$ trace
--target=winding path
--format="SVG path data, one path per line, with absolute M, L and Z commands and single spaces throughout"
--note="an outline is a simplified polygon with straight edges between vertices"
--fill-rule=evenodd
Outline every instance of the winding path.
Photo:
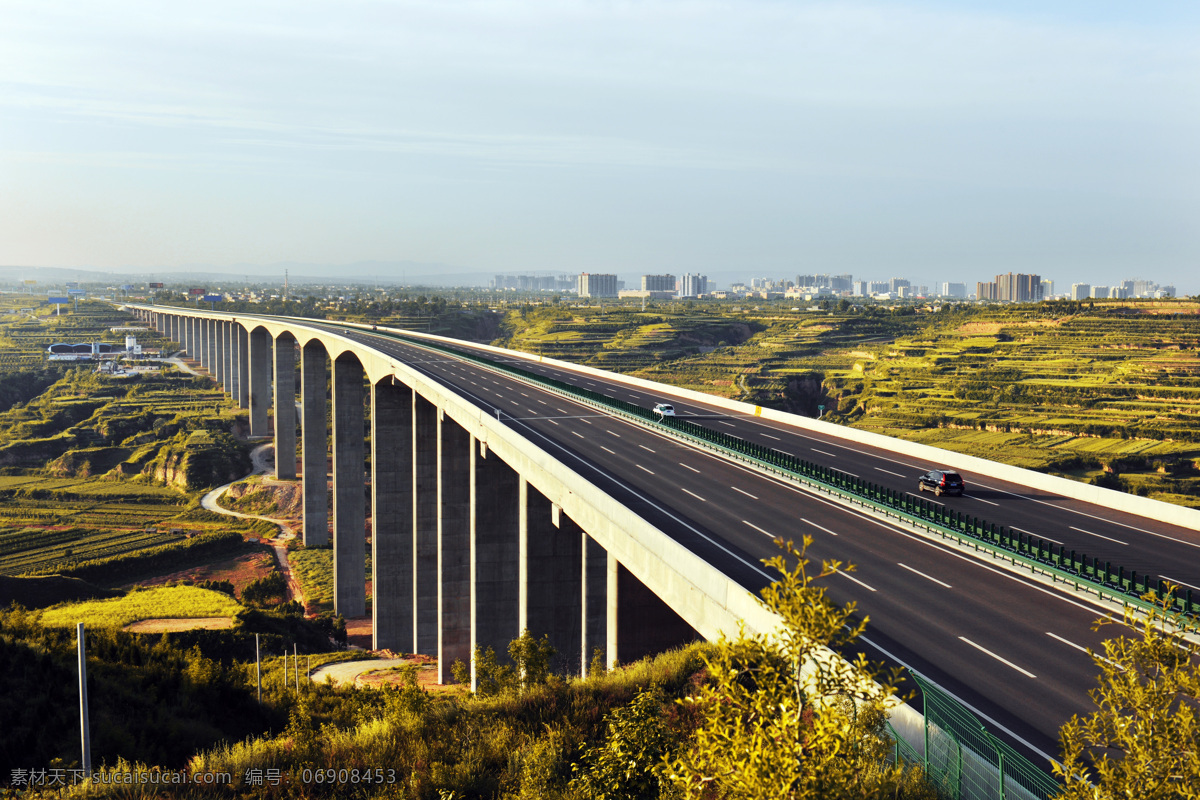
M 224 515 L 245 519 L 264 520 L 276 525 L 280 528 L 281 533 L 268 542 L 273 549 L 278 566 L 286 581 L 288 589 L 288 599 L 297 601 L 304 605 L 306 617 L 310 615 L 300 583 L 291 569 L 287 556 L 287 543 L 297 536 L 290 522 L 282 519 L 243 513 L 224 508 L 218 504 L 218 499 L 228 491 L 233 484 L 253 476 L 265 474 L 272 470 L 273 443 L 265 443 L 255 448 L 251 453 L 253 471 L 245 477 L 216 488 L 204 495 L 201 500 L 201 506 L 206 509 Z

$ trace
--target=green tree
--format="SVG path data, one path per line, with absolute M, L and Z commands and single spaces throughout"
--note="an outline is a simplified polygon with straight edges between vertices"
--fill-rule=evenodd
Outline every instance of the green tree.
M 766 561 L 781 577 L 762 591 L 761 604 L 780 618 L 781 624 L 773 634 L 747 634 L 744 627 L 735 640 L 721 639 L 715 654 L 705 659 L 711 680 L 695 694 L 680 702 L 693 707 L 702 719 L 690 742 L 665 762 L 668 777 L 683 797 L 744 799 L 857 798 L 872 796 L 935 796 L 931 788 L 904 774 L 902 767 L 884 764 L 889 743 L 883 732 L 886 705 L 895 695 L 898 673 L 867 661 L 861 654 L 849 661 L 830 654 L 854 641 L 865 628 L 866 618 L 855 621 L 855 604 L 835 605 L 813 581 L 853 567 L 826 561 L 817 576 L 810 576 L 805 552 L 812 539 L 806 536 L 801 548 L 777 539 L 784 554 Z
M 1091 654 L 1100 672 L 1098 687 L 1089 692 L 1098 709 L 1083 718 L 1076 715 L 1059 730 L 1063 761 L 1053 767 L 1066 784 L 1058 797 L 1068 800 L 1107 800 L 1111 798 L 1200 798 L 1200 666 L 1200 647 L 1190 635 L 1197 633 L 1197 625 L 1172 613 L 1173 597 L 1159 599 L 1153 610 L 1141 618 L 1127 605 L 1122 624 L 1137 633 L 1137 637 L 1117 636 L 1103 642 L 1103 654 Z M 1109 619 L 1100 619 L 1094 628 L 1115 622 Z
M 519 637 L 511 641 L 508 647 L 509 653 L 525 688 L 545 683 L 550 673 L 550 663 L 557 651 L 550 643 L 548 635 L 538 640 L 526 628 Z
M 678 734 L 669 727 L 663 711 L 664 695 L 658 687 L 653 687 L 638 694 L 629 705 L 615 709 L 606 716 L 607 733 L 603 742 L 584 751 L 580 762 L 571 767 L 576 774 L 569 786 L 573 796 L 595 800 L 640 800 L 672 794 L 664 777 L 663 757 L 673 755 L 678 745 Z

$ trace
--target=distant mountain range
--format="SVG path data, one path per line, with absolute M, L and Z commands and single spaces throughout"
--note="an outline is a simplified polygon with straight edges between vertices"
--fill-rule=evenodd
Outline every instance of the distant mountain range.
M 110 269 L 55 267 L 0 266 L 0 280 L 37 280 L 40 284 L 53 285 L 68 281 L 114 284 L 160 281 L 169 283 L 196 282 L 283 283 L 286 272 L 289 283 L 301 284 L 316 283 L 442 286 L 486 286 L 496 273 L 465 270 L 447 265 L 407 261 L 389 262 L 368 261 L 338 265 L 285 262 L 266 265 L 256 264 L 238 264 L 226 266 L 198 265 L 157 269 L 138 268 Z

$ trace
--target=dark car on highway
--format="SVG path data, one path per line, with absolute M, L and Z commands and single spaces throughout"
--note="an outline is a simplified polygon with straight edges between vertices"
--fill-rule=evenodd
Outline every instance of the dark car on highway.
M 960 475 L 955 471 L 942 468 L 932 470 L 918 478 L 918 487 L 920 491 L 930 490 L 939 496 L 946 493 L 961 495 L 965 492 L 965 484 Z

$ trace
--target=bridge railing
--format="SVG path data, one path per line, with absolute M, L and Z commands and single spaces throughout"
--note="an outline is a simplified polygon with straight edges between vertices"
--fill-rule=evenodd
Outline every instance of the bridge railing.
M 910 745 L 893 731 L 889 731 L 895 744 L 892 756 L 893 761 L 920 766 L 931 781 L 938 787 L 939 795 L 957 800 L 1047 800 L 1060 792 L 1062 787 L 1057 780 L 1007 744 L 990 733 L 979 719 L 954 698 L 919 674 L 909 671 L 922 692 L 923 710 L 923 753 Z
M 1121 566 L 978 517 L 948 510 L 940 503 L 897 491 L 676 416 L 660 416 L 650 409 L 533 372 L 513 363 L 402 334 L 380 331 L 376 333 L 469 360 L 532 382 L 576 400 L 654 426 L 795 481 L 926 529 L 930 532 L 992 554 L 1076 588 L 1095 592 L 1099 596 L 1146 610 L 1153 606 L 1142 597 L 1153 591 L 1158 598 L 1171 596 L 1176 612 L 1193 617 L 1200 615 L 1200 603 L 1190 588 L 1183 590 Z

